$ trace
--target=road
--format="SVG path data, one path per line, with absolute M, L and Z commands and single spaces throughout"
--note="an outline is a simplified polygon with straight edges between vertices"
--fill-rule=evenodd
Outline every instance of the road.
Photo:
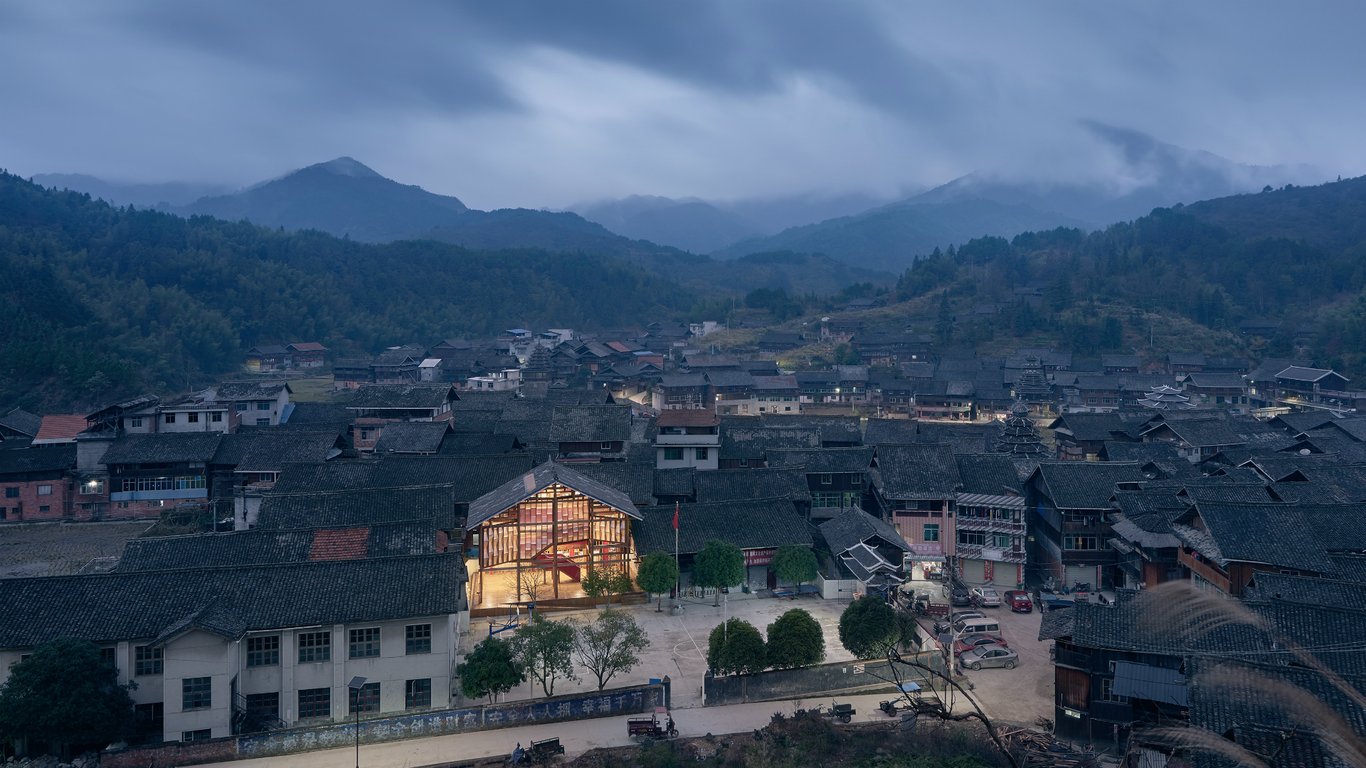
M 595 748 L 623 746 L 633 743 L 627 736 L 626 715 L 603 718 L 528 726 L 366 745 L 361 745 L 359 758 L 361 767 L 403 768 L 506 755 L 520 742 L 525 748 L 534 740 L 559 737 L 569 758 Z M 796 708 L 831 703 L 828 697 L 762 702 L 717 707 L 674 710 L 674 719 L 682 737 L 694 737 L 708 734 L 745 733 L 767 726 L 774 712 L 782 711 L 789 714 Z M 353 748 L 340 748 L 265 758 L 231 761 L 205 765 L 223 768 L 335 768 L 340 765 L 351 765 L 355 757 Z M 838 698 L 838 702 L 853 704 L 857 712 L 854 722 L 889 721 L 877 708 L 878 702 L 891 698 L 889 693 Z

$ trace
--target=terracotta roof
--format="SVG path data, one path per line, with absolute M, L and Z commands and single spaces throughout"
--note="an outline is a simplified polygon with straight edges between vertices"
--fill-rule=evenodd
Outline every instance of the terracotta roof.
M 74 441 L 75 436 L 87 429 L 87 421 L 85 415 L 69 414 L 43 415 L 39 430 L 34 439 L 35 443 Z
M 713 411 L 701 409 L 676 409 L 662 411 L 657 418 L 657 425 L 661 427 L 717 426 L 720 422 L 719 417 Z
M 366 555 L 369 527 L 338 529 L 321 529 L 314 532 L 312 544 L 309 554 L 309 561 L 338 560 L 348 560 L 362 558 Z

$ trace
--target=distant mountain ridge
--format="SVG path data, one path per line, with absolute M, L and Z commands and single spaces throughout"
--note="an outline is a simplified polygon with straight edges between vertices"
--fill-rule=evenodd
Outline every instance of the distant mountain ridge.
M 215 184 L 199 184 L 183 182 L 148 183 L 125 183 L 111 182 L 84 174 L 51 173 L 34 175 L 32 181 L 40 186 L 74 191 L 84 193 L 118 206 L 134 205 L 140 208 L 187 205 L 205 196 L 225 194 L 230 191 L 227 186 Z
M 1276 187 L 1289 182 L 1299 183 L 1313 175 L 1314 169 L 1241 165 L 1207 152 L 1190 150 L 1161 142 L 1141 132 L 1086 121 L 1082 126 L 1125 167 L 1126 182 L 1023 182 L 1002 179 L 987 173 L 970 174 L 904 200 L 862 213 L 786 230 L 771 236 L 746 240 L 715 252 L 723 258 L 774 250 L 824 253 L 860 267 L 897 271 L 906 268 L 916 256 L 982 235 L 1010 236 L 1022 232 L 1064 226 L 1091 230 L 1144 215 L 1156 208 L 1257 191 L 1268 185 Z

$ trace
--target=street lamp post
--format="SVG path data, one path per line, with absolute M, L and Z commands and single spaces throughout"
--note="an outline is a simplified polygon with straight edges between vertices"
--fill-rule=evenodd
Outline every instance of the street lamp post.
M 355 715 L 355 744 L 356 768 L 359 768 L 359 719 L 361 708 L 360 694 L 367 682 L 367 678 L 360 676 L 354 676 L 347 685 L 352 694 L 353 708 Z

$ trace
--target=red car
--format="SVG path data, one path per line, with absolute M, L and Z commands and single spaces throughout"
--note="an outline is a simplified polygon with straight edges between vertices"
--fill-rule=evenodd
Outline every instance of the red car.
M 1005 602 L 1009 607 L 1011 611 L 1027 613 L 1032 612 L 1033 608 L 1033 602 L 1029 592 L 1022 590 L 1009 590 L 1004 593 Z

